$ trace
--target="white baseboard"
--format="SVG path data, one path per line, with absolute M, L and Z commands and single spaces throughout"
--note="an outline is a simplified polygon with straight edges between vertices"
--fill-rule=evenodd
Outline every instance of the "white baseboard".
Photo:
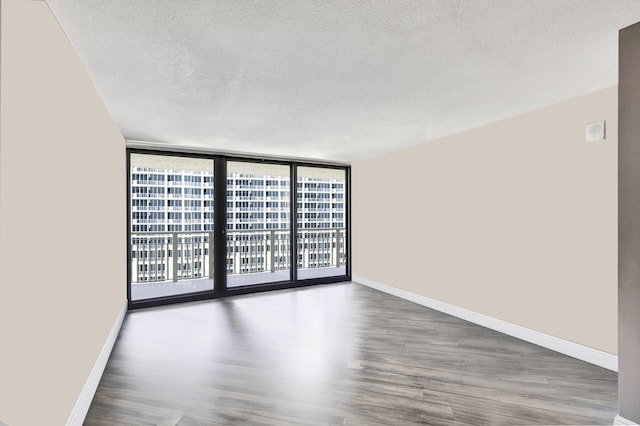
M 614 418 L 614 425 L 636 425 L 638 424 L 634 422 L 618 415 Z
M 87 380 L 66 423 L 67 426 L 82 426 L 102 376 L 112 350 L 120 330 L 127 311 L 127 304 L 126 301 L 114 324 L 111 331 L 108 336 Z
M 546 334 L 456 306 L 371 280 L 366 278 L 354 275 L 352 281 L 381 291 L 444 313 L 454 316 L 485 327 L 555 351 L 616 372 L 618 371 L 618 356 Z

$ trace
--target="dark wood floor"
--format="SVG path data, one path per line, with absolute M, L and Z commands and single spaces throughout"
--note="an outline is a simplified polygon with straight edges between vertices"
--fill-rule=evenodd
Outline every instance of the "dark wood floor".
M 225 424 L 290 425 L 416 425 L 612 424 L 617 411 L 617 374 L 357 284 L 347 283 L 267 293 L 132 312 L 126 318 L 87 417 L 85 425 L 214 425 Z

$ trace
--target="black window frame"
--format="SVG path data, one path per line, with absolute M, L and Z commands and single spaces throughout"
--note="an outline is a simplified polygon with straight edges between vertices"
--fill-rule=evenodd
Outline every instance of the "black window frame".
M 351 281 L 352 274 L 351 231 L 351 166 L 347 164 L 294 160 L 208 153 L 136 148 L 130 147 L 126 150 L 127 241 L 127 289 L 128 309 L 132 310 L 178 303 L 207 300 L 246 294 Z M 226 284 L 226 250 L 214 250 L 214 289 L 195 293 L 183 294 L 138 300 L 131 300 L 132 271 L 131 256 L 131 189 L 132 185 L 130 160 L 132 154 L 136 154 L 196 158 L 212 160 L 214 164 L 214 247 L 226 247 L 227 217 L 227 175 L 226 166 L 228 161 L 238 161 L 252 163 L 285 165 L 289 167 L 290 173 L 289 204 L 289 219 L 291 263 L 289 280 L 241 286 L 228 288 Z M 345 274 L 332 276 L 303 279 L 298 279 L 297 224 L 297 192 L 297 167 L 312 167 L 344 170 L 345 174 L 344 200 L 339 200 L 345 204 L 344 209 L 346 236 L 345 244 L 346 256 Z

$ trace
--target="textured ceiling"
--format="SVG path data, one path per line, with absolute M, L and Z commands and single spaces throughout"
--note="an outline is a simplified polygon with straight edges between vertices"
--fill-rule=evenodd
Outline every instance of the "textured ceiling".
M 387 1 L 235 0 L 228 1 L 182 0 L 47 0 L 87 68 L 99 92 L 127 140 L 151 142 L 160 146 L 349 162 L 430 140 L 617 84 L 617 31 L 640 20 L 640 0 L 445 0 Z

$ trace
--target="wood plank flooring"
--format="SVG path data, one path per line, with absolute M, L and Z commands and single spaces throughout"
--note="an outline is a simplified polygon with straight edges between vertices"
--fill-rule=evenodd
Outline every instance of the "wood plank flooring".
M 90 425 L 417 425 L 612 424 L 617 411 L 617 374 L 354 283 L 344 283 L 236 297 L 132 312 L 126 318 L 85 422 Z

